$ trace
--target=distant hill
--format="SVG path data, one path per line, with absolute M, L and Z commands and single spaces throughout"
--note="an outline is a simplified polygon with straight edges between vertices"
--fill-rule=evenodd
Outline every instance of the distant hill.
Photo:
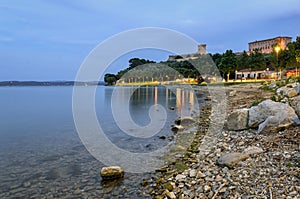
M 83 86 L 100 85 L 105 85 L 105 83 L 100 81 L 99 82 L 95 81 L 91 82 L 84 82 L 66 81 L 2 81 L 1 83 L 0 81 L 0 86 L 74 86 L 75 84 L 79 86 Z

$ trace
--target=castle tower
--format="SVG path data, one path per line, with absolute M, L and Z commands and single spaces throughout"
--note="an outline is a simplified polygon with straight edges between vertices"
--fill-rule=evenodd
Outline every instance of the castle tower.
M 199 45 L 198 46 L 198 53 L 201 55 L 205 55 L 206 53 L 206 44 L 201 44 Z

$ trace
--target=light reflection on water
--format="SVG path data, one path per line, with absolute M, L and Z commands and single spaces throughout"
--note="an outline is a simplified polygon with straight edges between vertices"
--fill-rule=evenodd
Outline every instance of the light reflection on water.
M 90 185 L 89 194 L 98 193 L 95 195 L 103 194 L 104 188 L 100 186 L 99 171 L 103 165 L 93 158 L 82 145 L 76 132 L 72 116 L 72 87 L 0 87 L 0 157 L 0 198 L 6 197 L 35 196 L 44 195 L 61 197 L 74 194 L 75 189 L 83 189 Z M 195 104 L 194 94 L 188 90 L 176 88 L 167 89 L 163 87 L 141 87 L 134 92 L 131 98 L 129 107 L 132 118 L 137 124 L 145 125 L 151 122 L 147 112 L 153 104 L 160 104 L 165 107 L 168 117 L 165 126 L 160 133 L 149 139 L 134 138 L 123 133 L 114 122 L 111 110 L 111 97 L 114 87 L 98 87 L 96 94 L 96 112 L 100 123 L 108 137 L 118 146 L 128 150 L 141 152 L 154 150 L 168 144 L 169 140 L 162 140 L 157 137 L 162 135 L 171 136 L 170 126 L 178 116 L 189 112 Z M 123 182 L 113 189 L 119 193 L 123 186 L 130 187 L 134 190 L 138 188 L 141 176 L 135 175 L 129 175 Z M 169 110 L 169 107 L 176 107 L 176 111 Z M 129 87 L 126 89 L 135 89 Z

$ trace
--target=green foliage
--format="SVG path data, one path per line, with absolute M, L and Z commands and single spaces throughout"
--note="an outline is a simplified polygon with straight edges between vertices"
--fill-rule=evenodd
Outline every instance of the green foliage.
M 181 162 L 177 162 L 174 166 L 174 169 L 178 171 L 178 172 L 182 172 L 186 170 L 187 169 L 189 168 L 185 165 L 185 164 Z
M 218 66 L 219 69 L 223 76 L 227 75 L 228 74 L 233 73 L 237 68 L 237 60 L 236 56 L 233 52 L 232 50 L 226 50 L 226 51 L 222 56 L 221 60 Z
M 249 56 L 246 52 L 245 50 L 242 55 L 237 56 L 237 70 L 239 70 L 243 69 L 248 68 L 250 64 L 250 60 Z
M 289 84 L 292 78 L 291 76 L 285 80 L 285 83 L 286 85 Z
M 256 106 L 263 101 L 264 101 L 264 99 L 260 99 L 255 101 L 254 101 L 251 106 L 254 107 L 252 106 Z
M 280 81 L 276 81 L 276 86 L 279 87 L 281 86 L 281 82 Z
M 252 52 L 249 57 L 249 65 L 252 70 L 264 70 L 266 67 L 265 59 L 263 54 L 257 49 L 255 49 L 254 53 Z
M 132 69 L 140 65 L 146 64 L 149 63 L 156 63 L 153 61 L 148 60 L 137 58 L 133 58 L 129 60 L 129 69 Z
M 274 101 L 275 103 L 277 99 L 276 100 L 276 95 L 275 97 L 274 95 L 270 97 L 270 100 Z
M 296 41 L 292 42 L 287 45 L 288 48 L 286 49 L 280 50 L 278 53 L 278 63 L 277 60 L 277 54 L 274 49 L 273 51 L 270 58 L 270 63 L 278 70 L 287 68 L 291 67 L 293 68 L 298 64 L 299 66 L 300 60 L 300 37 L 298 37 L 297 36 Z
M 280 96 L 278 96 L 274 95 L 270 97 L 270 101 L 271 100 L 275 102 L 280 102 L 284 99 Z
M 292 162 L 288 162 L 286 166 L 290 168 L 293 167 L 293 163 Z
M 216 75 L 219 71 L 225 80 L 228 74 L 230 78 L 234 78 L 234 72 L 237 70 L 247 69 L 249 68 L 253 70 L 264 70 L 268 67 L 273 67 L 277 70 L 287 68 L 294 68 L 297 64 L 300 69 L 300 37 L 297 37 L 295 41 L 288 44 L 288 48 L 281 50 L 277 53 L 274 49 L 271 54 L 263 54 L 258 50 L 256 50 L 249 55 L 245 51 L 241 54 L 237 55 L 231 50 L 226 50 L 224 54 L 214 53 L 216 54 L 198 55 L 200 58 L 187 61 L 170 61 L 160 62 L 160 64 L 166 64 L 168 67 L 153 67 L 143 71 L 137 69 L 137 66 L 146 65 L 152 66 L 157 64 L 153 61 L 137 58 L 133 58 L 129 60 L 129 66 L 125 69 L 118 72 L 115 76 L 117 80 L 122 78 L 126 73 L 131 72 L 124 81 L 141 81 L 150 76 L 149 74 L 154 75 L 152 80 L 174 80 L 177 78 L 189 77 L 194 78 L 200 77 L 205 74 Z M 108 77 L 107 81 L 114 83 L 114 78 L 111 73 Z M 215 71 L 213 66 L 217 66 L 218 71 Z M 170 69 L 163 69 L 169 67 Z M 148 76 L 144 73 L 148 73 Z M 300 82 L 299 78 L 297 82 Z M 130 71 L 134 69 L 137 70 Z
M 113 74 L 107 73 L 106 75 L 105 73 L 104 80 L 105 81 L 107 85 L 111 85 L 115 84 L 117 80 L 117 76 Z

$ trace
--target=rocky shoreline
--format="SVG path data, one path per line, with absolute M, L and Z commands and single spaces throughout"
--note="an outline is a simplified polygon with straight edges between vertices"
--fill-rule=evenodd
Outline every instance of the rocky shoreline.
M 209 118 L 211 118 L 211 105 L 206 105 L 201 111 L 198 123 L 199 129 L 195 134 L 193 141 L 183 157 L 176 157 L 163 168 L 157 170 L 157 177 L 149 179 L 145 179 L 142 184 L 147 188 L 153 198 L 252 198 L 300 198 L 300 145 L 300 126 L 293 127 L 274 133 L 265 133 L 256 134 L 256 129 L 248 129 L 240 131 L 231 131 L 224 129 L 215 139 L 213 145 L 205 152 L 199 150 L 200 142 L 205 136 L 209 127 Z M 226 87 L 226 92 L 230 96 L 227 102 L 227 113 L 231 113 L 235 110 L 241 108 L 250 108 L 253 102 L 263 99 L 269 99 L 273 94 L 273 92 L 259 89 L 260 85 L 256 84 L 246 84 Z M 229 157 L 229 163 L 225 164 Z

